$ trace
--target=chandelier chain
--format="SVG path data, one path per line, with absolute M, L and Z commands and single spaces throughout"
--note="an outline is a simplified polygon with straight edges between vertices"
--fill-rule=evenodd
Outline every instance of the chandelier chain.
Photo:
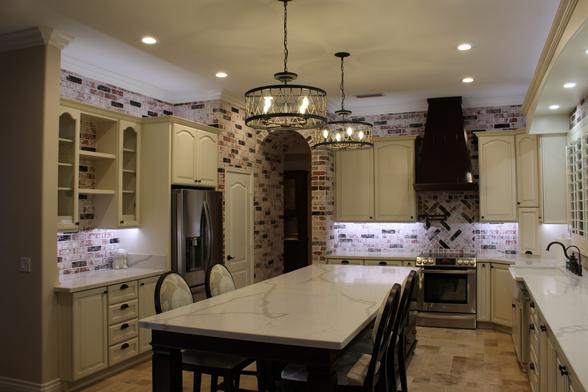
M 341 103 L 341 109 L 344 110 L 344 106 L 346 95 L 345 97 L 344 80 L 344 59 L 345 58 L 341 57 L 341 77 L 340 88 L 342 96 Z
M 288 58 L 288 53 L 289 55 L 287 44 L 287 16 L 288 18 L 287 12 L 287 8 L 288 0 L 284 0 L 284 52 L 284 72 L 288 72 L 287 64 Z

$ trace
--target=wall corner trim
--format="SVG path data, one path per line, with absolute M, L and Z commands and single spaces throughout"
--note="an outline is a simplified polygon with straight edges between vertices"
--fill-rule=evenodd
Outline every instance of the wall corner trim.
M 0 376 L 0 390 L 6 392 L 61 392 L 63 388 L 61 379 L 57 379 L 41 384 L 13 378 L 5 377 Z
M 69 42 L 73 40 L 73 37 L 46 26 L 38 26 L 8 33 L 0 34 L 0 53 L 15 50 L 44 45 L 48 45 L 63 49 Z

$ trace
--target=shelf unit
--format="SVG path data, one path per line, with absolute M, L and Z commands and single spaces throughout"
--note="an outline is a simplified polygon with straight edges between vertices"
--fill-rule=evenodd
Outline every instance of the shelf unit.
M 58 171 L 57 204 L 58 213 L 57 226 L 57 230 L 75 230 L 79 225 L 78 184 L 79 144 L 80 112 L 77 110 L 60 107 L 59 115 L 58 136 Z

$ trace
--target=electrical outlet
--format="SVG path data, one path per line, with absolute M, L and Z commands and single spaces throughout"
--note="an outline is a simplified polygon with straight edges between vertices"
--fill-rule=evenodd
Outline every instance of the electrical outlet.
M 19 270 L 20 272 L 29 273 L 31 272 L 31 258 L 29 257 L 20 257 L 19 268 Z

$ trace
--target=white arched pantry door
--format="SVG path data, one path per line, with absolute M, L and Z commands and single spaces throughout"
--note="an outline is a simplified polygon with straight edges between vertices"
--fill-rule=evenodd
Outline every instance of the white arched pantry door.
M 247 172 L 234 169 L 227 169 L 225 175 L 225 264 L 233 276 L 236 284 L 237 288 L 243 287 L 253 282 L 253 188 L 252 174 Z

